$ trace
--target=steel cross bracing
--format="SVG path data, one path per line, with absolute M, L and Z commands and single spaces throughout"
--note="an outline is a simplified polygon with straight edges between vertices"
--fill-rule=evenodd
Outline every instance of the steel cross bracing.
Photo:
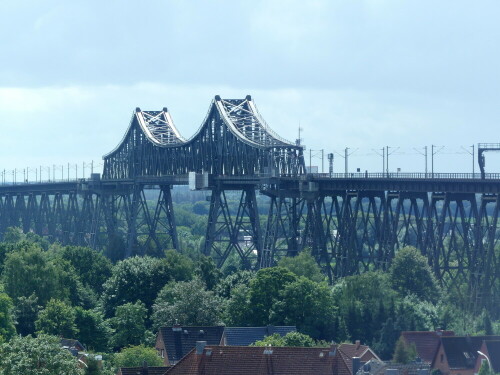
M 323 268 L 330 280 L 375 269 L 387 270 L 398 249 L 408 245 L 418 247 L 442 284 L 450 288 L 462 281 L 467 281 L 468 289 L 457 292 L 469 294 L 472 309 L 495 304 L 499 294 L 499 212 L 500 176 L 483 173 L 481 177 L 464 174 L 377 174 L 305 175 L 303 148 L 285 140 L 272 131 L 259 114 L 252 99 L 222 99 L 217 96 L 211 103 L 206 117 L 196 134 L 188 140 L 181 136 L 166 108 L 161 111 L 135 111 L 125 135 L 117 148 L 104 157 L 103 177 L 63 183 L 0 185 L 0 237 L 8 227 L 18 226 L 25 232 L 34 232 L 53 241 L 99 248 L 118 258 L 138 254 L 161 255 L 166 248 L 179 249 L 171 190 L 172 186 L 191 183 L 187 174 L 194 173 L 194 188 L 212 191 L 203 253 L 213 257 L 220 267 L 237 258 L 245 268 L 272 267 L 282 256 L 293 256 L 307 248 Z M 267 221 L 261 228 L 257 207 L 256 190 L 270 197 Z M 236 196 L 238 204 L 230 206 Z

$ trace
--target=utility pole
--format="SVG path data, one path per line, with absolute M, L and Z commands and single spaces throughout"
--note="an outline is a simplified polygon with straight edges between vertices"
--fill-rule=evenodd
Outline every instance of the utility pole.
M 435 147 L 438 147 L 434 145 L 431 145 L 431 176 L 433 179 L 434 175 L 434 155 L 440 152 L 444 147 L 445 146 L 440 146 L 442 147 L 435 151 L 434 152 Z
M 387 177 L 389 177 L 389 155 L 391 155 L 399 149 L 399 147 L 394 148 L 394 150 L 390 153 L 389 154 L 389 149 L 393 147 L 386 146 L 386 167 Z
M 344 159 L 345 157 L 345 177 L 347 177 L 348 173 L 348 156 L 349 156 L 348 152 L 349 148 L 346 147 L 345 150 Z
M 328 157 L 329 165 L 329 177 L 331 178 L 333 174 L 333 168 L 334 158 L 334 154 L 332 153 L 330 153 L 326 156 Z

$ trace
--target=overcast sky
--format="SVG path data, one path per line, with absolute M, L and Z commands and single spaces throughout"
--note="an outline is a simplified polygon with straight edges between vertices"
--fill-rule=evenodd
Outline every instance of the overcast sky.
M 268 124 L 284 138 L 295 140 L 300 122 L 306 148 L 336 153 L 335 169 L 343 172 L 343 160 L 338 154 L 346 147 L 351 148 L 350 167 L 377 172 L 382 168 L 382 158 L 375 153 L 385 146 L 391 146 L 390 170 L 424 171 L 424 157 L 416 152 L 433 143 L 440 152 L 435 155 L 435 171 L 471 172 L 473 158 L 463 150 L 479 142 L 499 142 L 500 108 L 500 1 L 418 1 L 384 0 L 362 1 L 186 1 L 49 1 L 0 0 L 0 170 L 6 169 L 73 164 L 96 163 L 121 141 L 135 107 L 152 110 L 168 107 L 181 133 L 188 138 L 197 130 L 214 96 L 218 94 L 225 98 L 241 98 L 250 93 Z M 487 171 L 500 172 L 500 154 L 487 154 Z

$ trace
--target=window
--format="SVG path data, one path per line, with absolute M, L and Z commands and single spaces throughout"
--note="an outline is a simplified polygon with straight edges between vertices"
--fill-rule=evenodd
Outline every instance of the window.
M 164 349 L 161 349 L 161 358 L 164 358 Z

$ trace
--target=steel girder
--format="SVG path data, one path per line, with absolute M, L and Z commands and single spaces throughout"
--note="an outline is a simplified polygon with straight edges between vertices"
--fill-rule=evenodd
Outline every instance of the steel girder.
M 217 96 L 210 106 L 208 113 L 198 132 L 189 141 L 182 138 L 175 127 L 168 111 L 147 112 L 137 109 L 133 116 L 129 127 L 122 141 L 117 148 L 104 157 L 103 179 L 120 179 L 150 176 L 166 176 L 185 175 L 191 172 L 201 173 L 205 172 L 218 176 L 285 175 L 294 176 L 303 174 L 305 170 L 302 147 L 282 139 L 269 128 L 258 112 L 252 99 L 248 95 L 246 99 L 234 99 L 224 100 Z
M 472 302 L 470 308 L 493 304 L 492 295 L 498 296 L 498 283 L 500 276 L 499 245 L 500 231 L 498 220 L 500 206 L 499 195 L 494 194 L 424 193 L 398 192 L 335 191 L 318 193 L 312 198 L 304 195 L 297 197 L 292 192 L 266 191 L 271 198 L 269 213 L 265 235 L 263 257 L 259 266 L 264 267 L 271 266 L 282 256 L 295 254 L 305 248 L 309 248 L 319 263 L 333 279 L 378 269 L 387 271 L 397 250 L 408 245 L 417 247 L 425 257 L 440 283 L 448 289 L 464 282 L 469 286 L 467 291 L 457 291 L 469 294 Z
M 242 266 L 246 269 L 255 268 L 258 264 L 262 256 L 262 237 L 256 199 L 256 194 L 254 185 L 237 191 L 239 194 L 239 203 L 235 214 L 231 212 L 226 192 L 231 190 L 218 187 L 213 188 L 211 196 L 208 222 L 203 253 L 208 256 L 211 256 L 219 267 L 222 267 L 230 255 L 234 254 L 239 256 Z

